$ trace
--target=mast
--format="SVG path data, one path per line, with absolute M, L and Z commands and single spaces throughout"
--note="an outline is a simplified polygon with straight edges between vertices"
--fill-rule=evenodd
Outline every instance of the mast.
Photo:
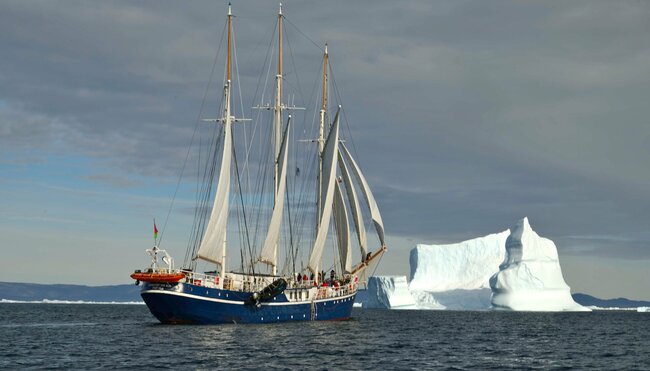
M 278 15 L 278 56 L 276 82 L 276 95 L 274 111 L 274 131 L 275 135 L 274 158 L 275 160 L 279 157 L 281 142 L 282 112 L 283 108 L 282 103 L 282 75 L 283 71 L 282 56 L 282 4 L 280 3 Z M 274 165 L 274 208 L 278 198 L 279 182 L 280 184 L 278 163 L 276 161 Z M 272 267 L 272 273 L 275 277 L 277 273 L 277 243 L 276 245 L 274 255 L 274 263 Z
M 322 196 L 323 186 L 322 182 L 323 164 L 323 158 L 322 158 L 324 147 L 324 134 L 327 105 L 327 96 L 328 78 L 327 74 L 328 70 L 328 46 L 326 42 L 323 58 L 323 75 L 322 98 L 322 105 L 320 110 L 319 123 L 319 135 L 317 140 L 318 148 L 319 169 L 317 183 L 317 207 L 316 230 L 320 229 L 320 222 L 323 208 L 322 201 Z M 317 278 L 318 273 L 314 274 Z
M 318 206 L 317 216 L 317 223 L 319 223 L 322 212 L 322 201 L 321 197 L 322 187 L 322 154 L 324 147 L 324 133 L 327 105 L 327 96 L 328 78 L 327 74 L 328 68 L 328 47 L 326 42 L 323 60 L 323 76 L 322 99 L 322 104 L 320 112 L 319 129 L 319 135 L 317 140 L 318 146 L 319 164 L 317 202 Z
M 225 110 L 225 124 L 228 129 L 225 133 L 230 134 L 231 118 L 231 56 L 232 34 L 232 14 L 231 5 L 229 2 L 228 11 L 228 24 L 227 47 L 227 80 L 225 88 L 226 105 Z M 221 276 L 221 283 L 225 282 L 226 263 L 227 229 L 226 227 L 223 232 L 223 241 L 222 258 L 220 274 Z
M 232 154 L 232 122 L 236 119 L 232 117 L 231 106 L 231 58 L 232 36 L 232 15 L 231 6 L 229 3 L 228 14 L 228 30 L 227 77 L 224 87 L 224 106 L 223 117 L 216 119 L 209 119 L 205 121 L 219 122 L 223 124 L 223 148 L 219 181 L 209 221 L 204 234 L 197 253 L 193 260 L 199 258 L 220 265 L 221 282 L 224 282 L 226 266 L 227 224 L 228 219 L 230 187 L 230 174 Z

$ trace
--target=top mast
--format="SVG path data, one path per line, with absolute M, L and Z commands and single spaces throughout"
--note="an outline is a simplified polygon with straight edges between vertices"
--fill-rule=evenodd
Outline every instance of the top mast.
M 324 147 L 324 133 L 327 105 L 327 99 L 328 95 L 327 91 L 328 85 L 328 46 L 326 42 L 323 58 L 323 71 L 322 104 L 320 112 L 319 129 L 319 135 L 317 140 L 318 146 L 318 152 L 319 164 L 317 202 L 318 206 L 317 217 L 317 228 L 319 227 L 320 219 L 322 212 L 322 172 L 323 168 L 322 163 L 322 154 Z
M 282 53 L 282 5 L 281 2 L 278 15 L 278 56 L 276 82 L 276 95 L 274 111 L 275 114 L 274 119 L 274 133 L 275 133 L 274 160 L 278 157 L 280 150 L 282 119 L 282 111 L 284 107 L 282 105 L 282 76 L 283 72 Z M 274 195 L 277 191 L 279 182 L 278 175 L 278 167 L 276 161 L 275 168 L 275 172 L 274 174 L 275 182 Z M 274 203 L 277 196 L 275 194 L 274 199 Z
M 227 41 L 227 82 L 229 83 L 231 80 L 231 55 L 232 21 L 232 16 L 231 3 L 229 3 L 228 8 L 227 24 L 228 28 Z

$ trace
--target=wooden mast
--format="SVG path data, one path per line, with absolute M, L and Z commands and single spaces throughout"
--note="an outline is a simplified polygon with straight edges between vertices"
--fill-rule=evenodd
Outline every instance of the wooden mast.
M 276 82 L 276 95 L 274 113 L 275 113 L 274 120 L 275 145 L 274 149 L 274 207 L 276 202 L 279 185 L 279 174 L 278 161 L 277 161 L 280 151 L 281 143 L 282 121 L 282 112 L 283 108 L 282 101 L 282 77 L 283 71 L 282 54 L 282 4 L 280 3 L 278 15 L 278 56 Z M 272 266 L 272 273 L 275 277 L 277 273 L 277 245 L 274 254 L 274 263 Z
M 232 34 L 232 14 L 231 5 L 229 2 L 228 9 L 228 18 L 227 63 L 227 79 L 225 89 L 225 97 L 226 103 L 224 124 L 230 128 L 231 122 L 231 50 L 232 42 L 231 44 Z M 224 236 L 221 267 L 220 273 L 221 277 L 221 286 L 225 282 L 226 264 L 227 238 L 227 228 L 224 232 Z M 228 133 L 229 129 L 225 132 Z M 230 167 L 230 164 L 226 165 Z
M 322 194 L 323 186 L 322 182 L 323 162 L 323 158 L 322 158 L 324 147 L 324 133 L 326 117 L 327 107 L 328 68 L 328 47 L 326 42 L 323 58 L 323 76 L 322 99 L 322 104 L 320 112 L 319 129 L 319 135 L 317 140 L 318 146 L 318 153 L 319 169 L 317 183 L 318 187 L 317 192 L 317 207 L 316 230 L 320 229 L 320 222 L 322 215 L 322 211 L 323 207 L 322 202 Z M 318 278 L 318 268 L 315 277 Z M 320 278 L 324 281 L 324 276 Z
M 327 98 L 328 76 L 327 74 L 328 70 L 328 51 L 327 44 L 325 44 L 325 49 L 323 59 L 323 76 L 322 99 L 322 104 L 320 112 L 319 129 L 319 135 L 317 140 L 318 146 L 319 164 L 317 201 L 318 207 L 317 216 L 317 228 L 319 227 L 320 219 L 322 212 L 322 202 L 321 198 L 322 186 L 321 182 L 322 176 L 322 154 L 324 147 L 324 135 L 327 106 Z
M 232 16 L 231 5 L 229 2 L 228 13 L 228 21 L 227 46 L 227 82 L 231 81 L 231 37 L 232 31 L 231 33 L 232 23 Z

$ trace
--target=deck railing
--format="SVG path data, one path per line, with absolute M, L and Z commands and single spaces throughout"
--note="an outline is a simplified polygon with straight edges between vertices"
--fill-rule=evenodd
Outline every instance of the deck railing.
M 185 279 L 180 282 L 211 288 L 222 288 L 226 290 L 250 292 L 256 292 L 260 291 L 269 285 L 276 277 L 254 277 L 252 282 L 250 276 L 242 275 L 241 279 L 237 279 L 239 275 L 235 274 L 227 274 L 221 283 L 221 276 L 214 274 L 202 273 L 185 270 L 174 270 L 158 267 L 154 269 L 148 269 L 146 270 L 159 273 L 166 273 L 181 272 L 186 275 Z M 346 296 L 356 291 L 359 285 L 355 282 L 335 281 L 336 285 L 317 285 L 315 281 L 311 280 L 304 280 L 288 279 L 288 290 L 300 289 L 309 291 L 313 288 L 317 288 L 315 300 Z M 306 297 L 299 300 L 311 300 Z

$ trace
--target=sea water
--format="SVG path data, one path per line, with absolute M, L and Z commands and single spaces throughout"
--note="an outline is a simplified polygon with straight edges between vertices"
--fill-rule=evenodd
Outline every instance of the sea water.
M 247 369 L 548 369 L 650 369 L 650 314 L 626 311 L 581 313 L 524 313 L 502 312 L 400 311 L 354 309 L 352 320 L 336 322 L 312 322 L 252 325 L 235 324 L 204 326 L 159 324 L 144 305 L 42 304 L 1 303 L 0 308 L 0 369 L 33 368 L 88 369 L 92 368 Z

